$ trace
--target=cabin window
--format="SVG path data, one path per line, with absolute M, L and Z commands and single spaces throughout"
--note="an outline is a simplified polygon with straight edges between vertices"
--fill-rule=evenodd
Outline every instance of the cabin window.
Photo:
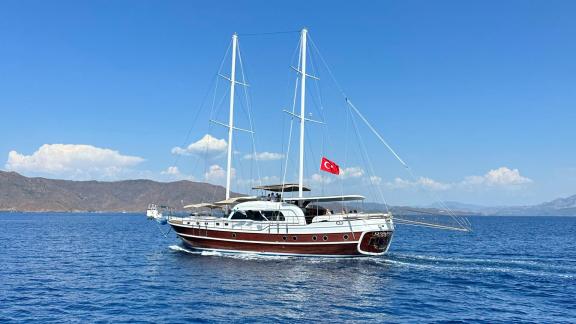
M 246 212 L 248 219 L 256 221 L 266 221 L 266 218 L 259 212 L 261 211 L 253 210 L 247 210 L 244 212 Z
M 270 221 L 285 221 L 285 218 L 283 214 L 278 210 L 264 210 L 266 211 L 262 211 L 263 215 Z
M 236 211 L 231 217 L 231 219 L 248 219 L 247 215 L 244 213 L 240 211 Z
M 237 211 L 232 215 L 231 219 L 243 219 L 257 221 L 266 221 L 266 218 L 259 212 L 261 211 L 253 210 L 246 210 L 244 211 Z

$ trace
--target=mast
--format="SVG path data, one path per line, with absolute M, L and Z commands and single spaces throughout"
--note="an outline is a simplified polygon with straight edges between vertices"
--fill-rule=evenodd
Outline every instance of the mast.
M 234 104 L 235 78 L 236 56 L 237 42 L 238 38 L 235 32 L 232 37 L 232 48 L 231 71 L 230 81 L 231 83 L 230 90 L 229 113 L 228 138 L 227 164 L 226 185 L 226 201 L 230 198 L 231 169 L 232 167 L 232 145 L 234 125 Z
M 306 86 L 305 88 L 306 80 L 306 56 L 307 34 L 307 30 L 305 27 L 301 32 L 301 72 L 300 70 L 301 78 L 301 93 L 300 104 L 301 108 L 300 115 L 300 137 L 299 172 L 299 198 L 303 197 L 303 189 L 304 167 L 304 143 L 305 121 L 305 94 Z

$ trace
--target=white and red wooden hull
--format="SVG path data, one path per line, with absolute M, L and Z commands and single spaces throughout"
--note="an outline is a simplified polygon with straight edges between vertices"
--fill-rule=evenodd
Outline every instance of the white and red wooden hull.
M 227 252 L 236 252 L 281 255 L 316 256 L 345 257 L 384 254 L 388 249 L 393 233 L 393 227 L 391 223 L 371 224 L 360 226 L 354 226 L 345 222 L 338 222 L 338 224 L 320 224 L 320 226 L 308 225 L 264 228 L 260 225 L 261 230 L 247 230 L 220 228 L 211 228 L 200 222 L 173 221 L 168 222 L 187 246 L 194 249 Z M 229 226 L 227 222 L 215 223 L 216 224 Z

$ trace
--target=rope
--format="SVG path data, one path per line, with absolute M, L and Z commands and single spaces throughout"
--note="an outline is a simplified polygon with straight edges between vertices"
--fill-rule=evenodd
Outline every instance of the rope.
M 286 182 L 286 177 L 291 147 L 293 127 L 294 121 L 294 116 L 290 120 L 290 125 L 288 141 L 286 155 L 283 175 L 282 180 L 282 188 L 281 195 L 284 196 L 284 186 Z M 296 101 L 298 90 L 299 78 L 298 74 L 295 80 L 295 84 L 293 96 L 292 109 L 292 114 L 295 114 Z M 298 62 L 297 66 L 300 71 L 301 58 L 302 57 L 298 56 Z M 301 41 L 300 42 L 296 49 L 300 49 Z
M 253 161 L 256 165 L 258 180 L 259 185 L 262 185 L 260 168 L 258 163 L 256 145 L 256 141 L 254 133 L 254 125 L 251 111 L 252 109 L 249 98 L 248 93 L 247 87 L 244 85 L 244 95 L 246 103 L 250 129 L 252 131 L 251 136 L 253 155 Z M 240 66 L 242 81 L 243 84 L 247 84 L 245 75 L 244 70 L 242 58 L 240 50 L 240 45 L 238 41 L 238 54 Z
M 356 113 L 372 132 L 385 146 L 393 155 L 405 168 L 407 170 L 413 181 L 417 181 L 417 179 L 413 172 L 406 162 L 405 162 L 369 122 L 350 100 L 336 79 L 332 71 L 313 40 L 310 36 L 310 42 L 326 68 L 333 82 L 349 107 Z M 466 230 L 471 230 L 471 224 L 467 218 L 456 216 L 454 212 L 440 199 L 434 195 L 434 198 L 441 207 L 444 208 L 455 222 Z M 426 194 L 432 194 L 428 190 Z
M 171 232 L 172 228 L 170 225 L 168 231 L 164 233 L 161 228 L 159 223 L 156 219 L 155 222 L 155 223 L 158 229 L 164 238 L 168 238 L 168 234 Z

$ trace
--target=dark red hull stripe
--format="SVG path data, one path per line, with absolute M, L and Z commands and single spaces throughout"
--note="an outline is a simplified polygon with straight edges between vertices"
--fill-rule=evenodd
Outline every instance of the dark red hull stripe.
M 235 242 L 216 240 L 194 237 L 181 237 L 186 244 L 193 248 L 210 249 L 264 253 L 292 254 L 311 255 L 359 255 L 356 242 L 352 242 L 347 244 L 320 245 L 316 244 L 299 245 L 283 244 L 265 244 L 257 243 Z
M 199 228 L 195 228 L 171 224 L 175 231 L 179 234 L 184 234 L 190 236 L 211 237 L 209 238 L 224 239 L 246 241 L 269 242 L 286 243 L 299 243 L 346 243 L 348 242 L 355 243 L 360 239 L 362 232 L 335 233 L 319 234 L 285 234 L 251 233 L 226 231 L 208 230 Z

